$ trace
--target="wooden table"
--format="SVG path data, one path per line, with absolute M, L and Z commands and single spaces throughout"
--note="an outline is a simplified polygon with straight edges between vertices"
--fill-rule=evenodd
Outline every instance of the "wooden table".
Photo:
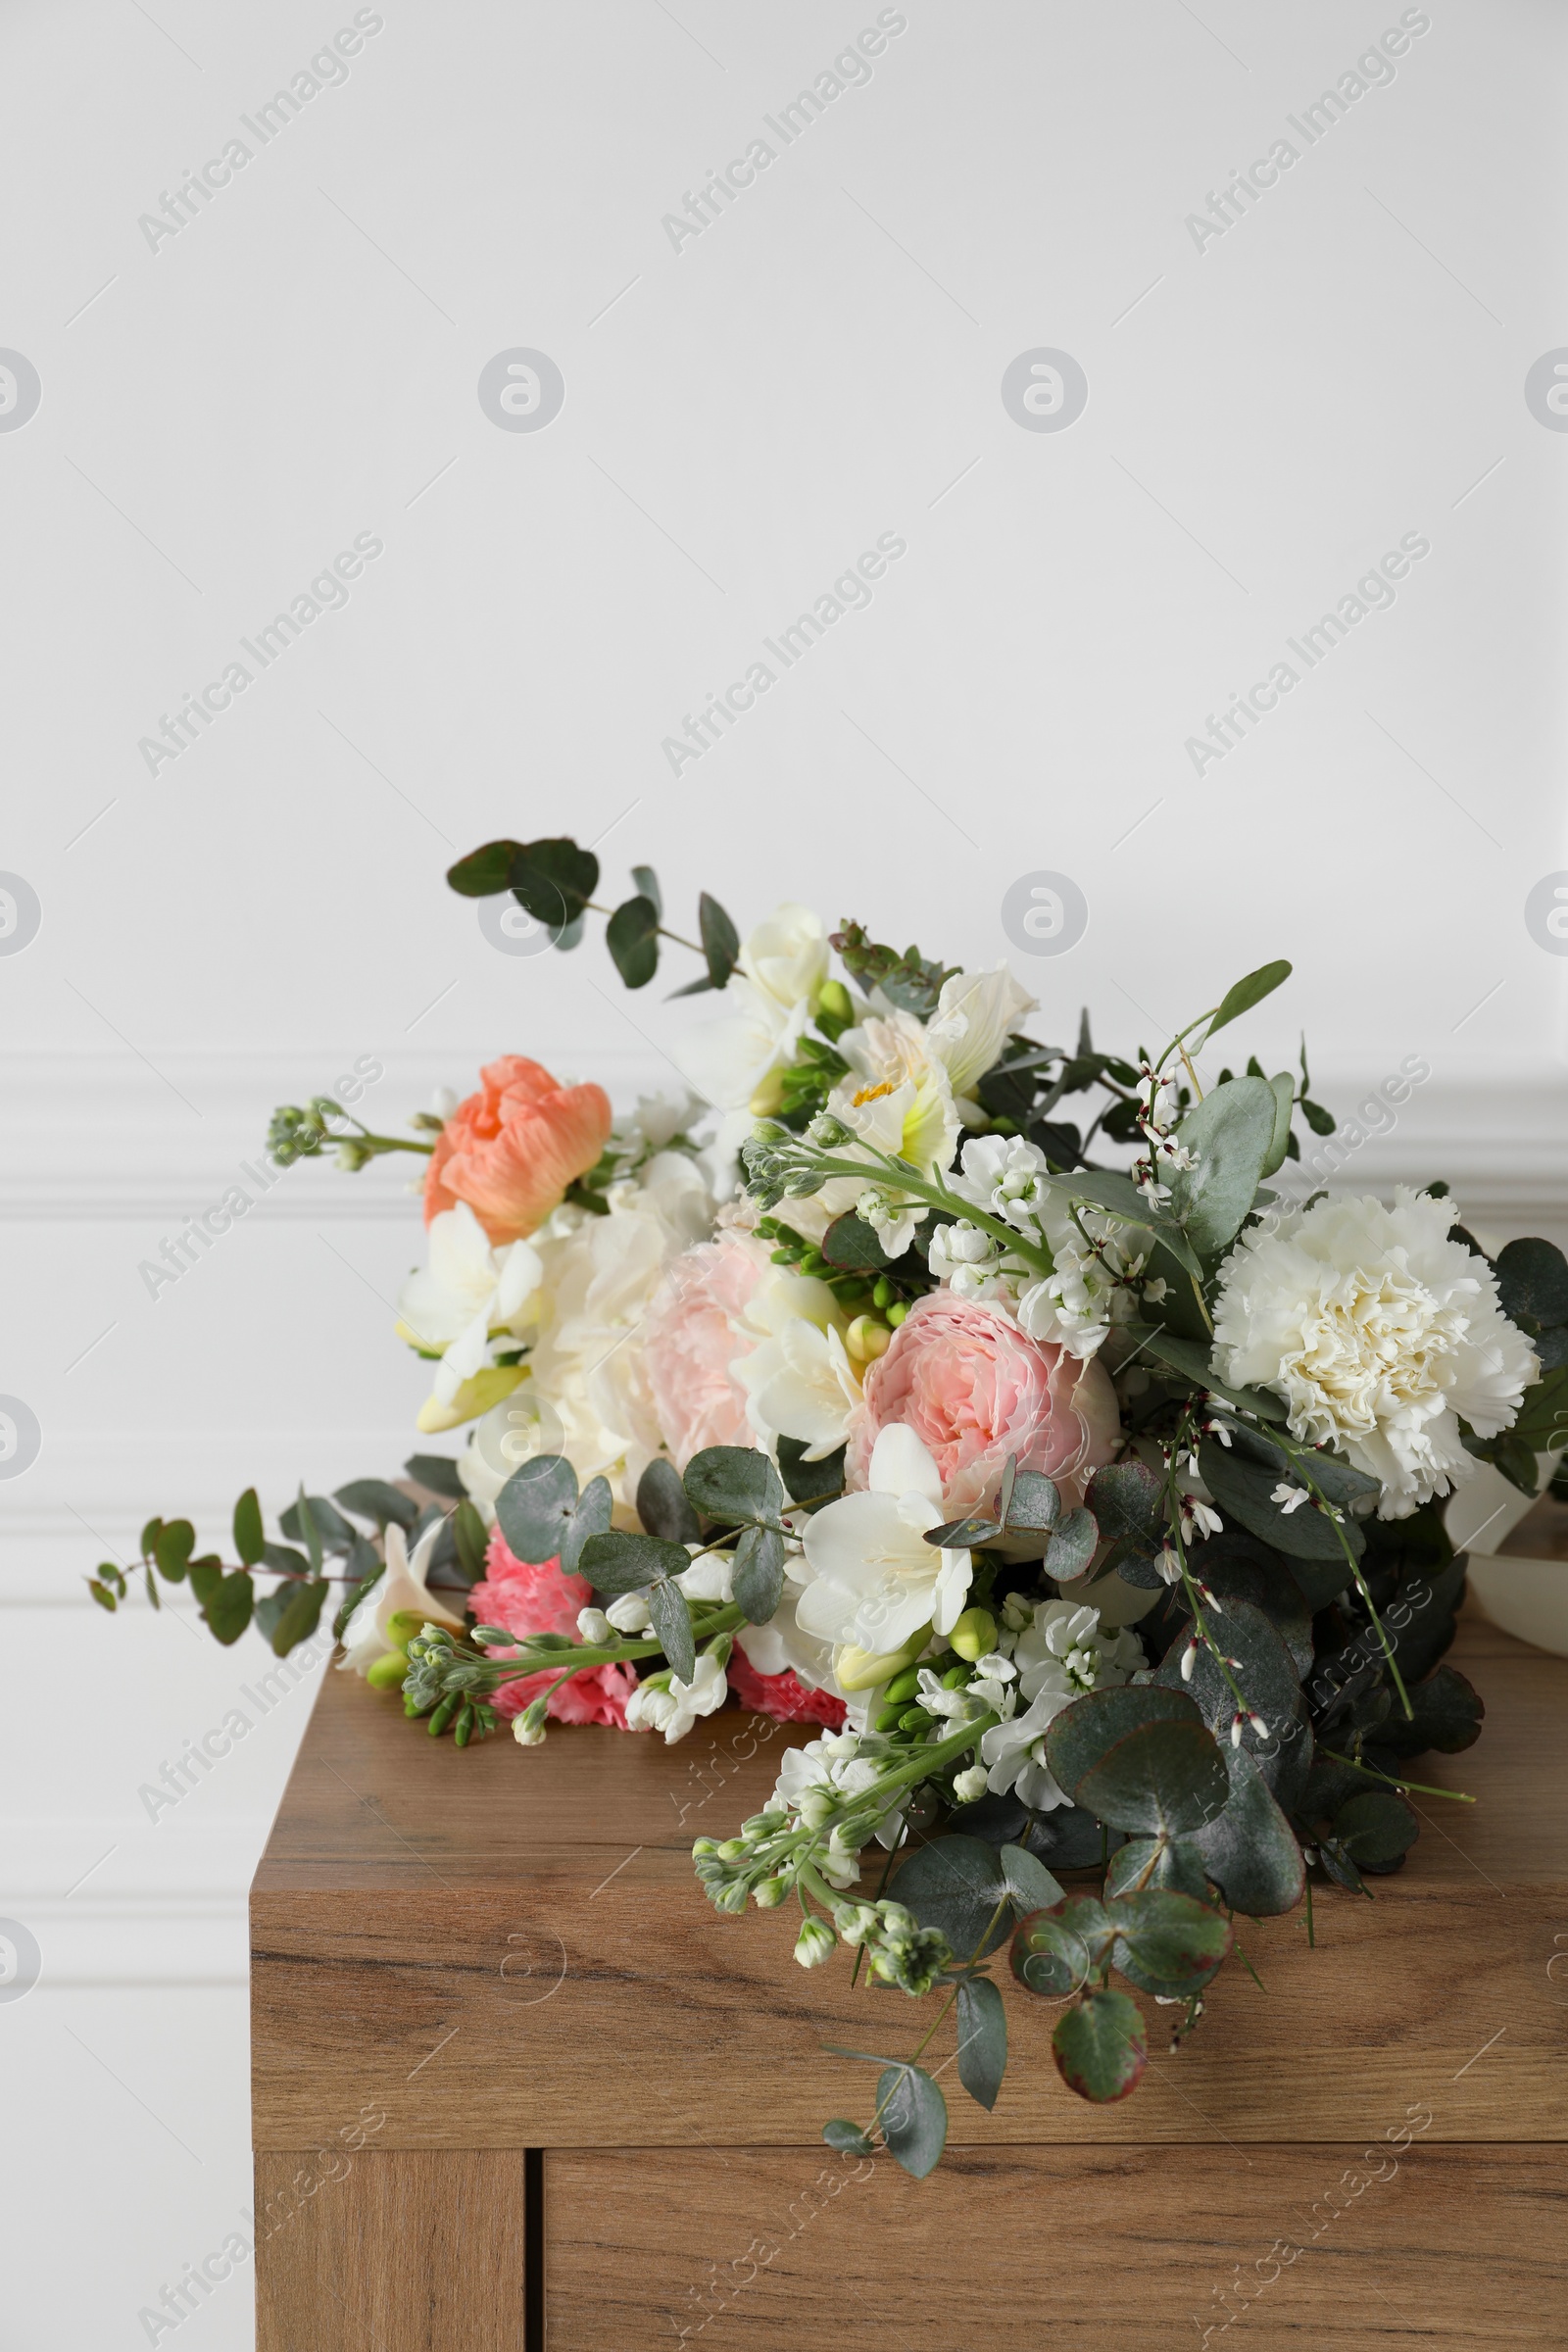
M 869 2352 L 1127 2352 L 1219 2340 L 1335 2352 L 1406 2345 L 1568 2344 L 1562 2221 L 1568 2185 L 1568 1661 L 1528 1649 L 1472 1616 L 1452 1655 L 1489 1703 L 1480 1745 L 1413 1768 L 1420 1779 L 1474 1792 L 1473 1808 L 1420 1797 L 1424 1834 L 1407 1868 L 1365 1899 L 1320 1892 L 1313 1951 L 1300 1913 L 1243 1931 L 1264 1989 L 1228 1965 L 1199 2030 L 1170 2057 L 1152 2004 L 1150 2073 L 1127 2104 L 1097 2110 L 1065 2092 L 1049 2062 L 1050 2007 L 1010 1997 L 1012 2062 L 991 2118 L 946 2073 L 954 2129 L 943 2167 L 920 2184 L 884 2158 L 857 2165 L 831 2157 L 818 2136 L 827 2116 L 867 2112 L 872 2071 L 822 2054 L 824 2039 L 908 2050 L 933 2009 L 793 1965 L 789 1914 L 719 1920 L 694 1886 L 688 1847 L 760 1809 L 791 1731 L 726 1712 L 676 1747 L 600 1730 L 560 1730 L 529 1753 L 504 1739 L 464 1754 L 406 1724 L 398 1701 L 329 1673 L 253 1887 L 251 1912 L 260 2352 L 643 2352 L 673 2345 L 801 2352 L 853 2339 Z

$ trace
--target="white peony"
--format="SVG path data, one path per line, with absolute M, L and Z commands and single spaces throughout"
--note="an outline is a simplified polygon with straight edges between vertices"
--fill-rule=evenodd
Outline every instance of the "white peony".
M 936 1464 L 913 1431 L 902 1424 L 889 1424 L 878 1436 L 871 1456 L 868 1490 L 848 1494 L 813 1514 L 804 1533 L 805 1556 L 813 1577 L 797 1605 L 797 1621 L 803 1631 L 839 1646 L 853 1646 L 876 1655 L 898 1651 L 921 1627 L 932 1623 L 939 1634 L 949 1633 L 960 1614 L 972 1580 L 972 1559 L 968 1550 L 945 1550 L 925 1543 L 924 1534 L 944 1522 L 941 1480 Z
M 1540 1365 L 1529 1341 L 1503 1316 L 1488 1263 L 1447 1235 L 1457 1211 L 1454 1202 L 1398 1186 L 1392 1209 L 1370 1197 L 1321 1200 L 1310 1208 L 1275 1212 L 1244 1237 L 1222 1268 L 1215 1323 L 1215 1354 L 1229 1382 L 1272 1389 L 1287 1403 L 1290 1432 L 1307 1444 L 1330 1444 L 1383 1485 L 1380 1517 L 1398 1518 L 1470 1477 L 1475 1465 L 1460 1442 L 1459 1417 L 1484 1438 L 1509 1427 Z

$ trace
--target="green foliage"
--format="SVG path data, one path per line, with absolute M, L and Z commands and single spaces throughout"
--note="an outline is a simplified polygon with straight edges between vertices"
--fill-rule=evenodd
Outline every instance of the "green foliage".
M 750 1447 L 714 1446 L 695 1454 L 684 1472 L 684 1488 L 689 1500 L 708 1518 L 729 1524 L 776 1521 L 786 1501 L 780 1477 L 765 1454 Z
M 248 1571 L 243 1569 L 227 1575 L 220 1574 L 202 1597 L 201 1612 L 215 1638 L 225 1646 L 230 1645 L 244 1633 L 251 1620 L 255 1597 L 253 1580 Z
M 1177 1126 L 1178 1139 L 1198 1157 L 1195 1168 L 1170 1172 L 1170 1211 L 1200 1257 L 1213 1261 L 1229 1249 L 1251 1207 L 1274 1143 L 1277 1111 L 1275 1093 L 1265 1080 L 1244 1077 L 1214 1088 Z
M 744 1530 L 734 1550 L 733 1587 L 735 1600 L 753 1624 L 766 1624 L 777 1611 L 783 1591 L 785 1547 L 783 1536 L 773 1527 L 753 1524 Z
M 1289 960 L 1279 959 L 1259 967 L 1236 983 L 1227 992 L 1209 1022 L 1204 1037 L 1205 1047 L 1225 1027 L 1280 987 L 1291 975 L 1293 967 Z
M 852 1210 L 841 1213 L 829 1224 L 821 1244 L 821 1254 L 830 1265 L 846 1270 L 860 1269 L 881 1270 L 891 1264 L 874 1230 Z
M 1047 1765 L 1059 1787 L 1076 1802 L 1074 1792 L 1079 1783 L 1125 1738 L 1153 1722 L 1176 1722 L 1200 1726 L 1202 1720 L 1195 1700 L 1183 1690 L 1132 1684 L 1089 1691 L 1059 1712 L 1047 1730 L 1045 1753 Z
M 635 1499 L 636 1511 L 645 1533 L 670 1543 L 688 1544 L 699 1541 L 702 1527 L 673 1463 L 661 1456 L 651 1461 L 639 1480 Z
M 1219 1508 L 1279 1551 L 1298 1558 L 1345 1561 L 1345 1582 L 1353 1574 L 1346 1553 L 1358 1558 L 1366 1546 L 1363 1530 L 1347 1514 L 1336 1520 L 1312 1498 L 1289 1510 L 1272 1498 L 1278 1485 L 1298 1486 L 1303 1482 L 1294 1467 L 1270 1468 L 1247 1457 L 1235 1445 L 1228 1449 L 1213 1439 L 1205 1439 L 1199 1449 L 1201 1474 Z M 1313 1456 L 1309 1474 L 1324 1481 L 1330 1473 L 1326 1460 Z
M 1002 2086 L 1007 2057 L 1007 2033 L 1005 2007 L 998 1986 L 987 1977 L 973 1977 L 959 1984 L 957 1991 L 957 2071 L 964 2090 L 988 2111 L 993 2111 Z
M 560 1556 L 579 1501 L 576 1472 L 569 1461 L 559 1455 L 540 1455 L 519 1465 L 507 1479 L 496 1499 L 496 1515 L 508 1545 L 518 1560 L 539 1565 Z
M 808 1450 L 804 1441 L 782 1438 L 778 1442 L 778 1468 L 790 1499 L 795 1504 L 811 1504 L 838 1494 L 842 1491 L 844 1482 L 845 1449 L 842 1446 L 832 1453 L 817 1460 L 806 1459 Z
M 363 1479 L 351 1482 L 335 1491 L 334 1499 L 346 1511 L 357 1517 L 373 1520 L 379 1530 L 394 1522 L 407 1531 L 418 1518 L 418 1506 L 413 1499 L 387 1482 L 376 1479 Z
M 1229 1801 L 1215 1819 L 1197 1832 L 1193 1841 L 1208 1878 L 1221 1888 L 1231 1908 L 1258 1918 L 1292 1910 L 1303 1892 L 1304 1875 L 1300 1846 L 1252 1755 L 1245 1748 L 1229 1748 L 1224 1754 L 1230 1782 Z
M 266 1541 L 261 1510 L 255 1488 L 250 1488 L 241 1495 L 234 1506 L 233 1519 L 233 1534 L 236 1551 L 242 1563 L 249 1568 L 263 1560 Z
M 1136 2004 L 1125 1994 L 1101 1986 L 1087 1993 L 1058 2019 L 1053 2034 L 1054 2061 L 1065 2084 L 1081 2096 L 1097 2104 L 1112 2103 L 1128 2095 L 1136 2086 L 1147 2065 L 1147 2045 L 1142 2017 Z
M 860 924 L 849 920 L 829 938 L 849 973 L 867 990 L 878 986 L 892 1004 L 926 1019 L 935 1011 L 943 983 L 958 971 L 958 966 L 947 967 L 924 957 L 913 945 L 902 953 L 874 942 Z
M 450 1456 L 415 1453 L 404 1464 L 405 1475 L 429 1492 L 451 1501 L 461 1502 L 467 1496 L 456 1460 Z
M 1071 1788 L 1073 1800 L 1115 1829 L 1166 1838 L 1189 1836 L 1219 1814 L 1228 1799 L 1229 1788 L 1224 1759 L 1209 1730 L 1201 1722 L 1153 1720 L 1137 1726 L 1109 1748 Z
M 878 2082 L 878 2118 L 889 2152 L 906 2173 L 917 2180 L 927 2177 L 941 2159 L 948 2129 L 948 2112 L 942 2090 L 930 2076 L 913 2064 L 899 2064 L 885 2069 Z
M 659 963 L 659 909 L 651 899 L 638 894 L 618 906 L 609 918 L 605 942 L 626 988 L 636 990 L 648 984 L 654 977 Z

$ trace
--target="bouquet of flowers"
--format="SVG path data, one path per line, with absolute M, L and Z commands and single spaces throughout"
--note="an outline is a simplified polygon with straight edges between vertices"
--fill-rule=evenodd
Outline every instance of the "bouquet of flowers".
M 469 1431 L 462 1455 L 414 1454 L 408 1490 L 371 1477 L 288 1505 L 271 1542 L 254 1490 L 234 1509 L 235 1564 L 196 1552 L 190 1522 L 152 1520 L 142 1536 L 147 1589 L 186 1579 L 220 1642 L 256 1622 L 280 1655 L 315 1630 L 335 1582 L 342 1663 L 460 1747 L 508 1721 L 525 1747 L 555 1722 L 682 1737 L 728 1702 L 808 1727 L 761 1813 L 693 1849 L 698 1880 L 720 1914 L 790 1907 L 801 1966 L 853 1952 L 853 1970 L 942 2006 L 910 2057 L 883 2056 L 869 2119 L 828 2123 L 828 2143 L 930 2171 L 948 2130 L 943 2091 L 920 2060 L 951 2010 L 961 2086 L 992 2108 L 1008 2044 L 999 1961 L 1022 1992 L 1054 2004 L 1054 2060 L 1071 2090 L 1102 2102 L 1131 2092 L 1147 2062 L 1143 1992 L 1190 2031 L 1243 1915 L 1272 1915 L 1399 1867 L 1417 1836 L 1409 1760 L 1476 1740 L 1482 1701 L 1445 1657 L 1465 1582 L 1438 1506 L 1483 1460 L 1530 1494 L 1568 1437 L 1568 1263 L 1535 1239 L 1484 1255 L 1440 1182 L 1383 1202 L 1309 1192 L 1294 1123 L 1333 1131 L 1299 1071 L 1215 1067 L 1216 1040 L 1290 977 L 1285 961 L 1254 970 L 1170 1039 L 1123 1054 L 1036 1036 L 1036 1004 L 1005 967 L 969 973 L 787 905 L 746 939 L 705 894 L 693 942 L 668 931 L 654 871 L 612 912 L 597 906 L 598 860 L 568 839 L 486 845 L 447 877 L 466 896 L 509 894 L 569 953 L 596 912 L 627 987 L 650 984 L 666 941 L 690 949 L 720 1007 L 685 1050 L 695 1098 L 646 1100 L 618 1123 L 604 1093 L 508 1055 L 400 1138 L 376 1135 L 327 1098 L 276 1113 L 269 1144 L 280 1162 L 332 1150 L 348 1170 L 394 1150 L 422 1153 L 426 1261 L 402 1291 L 398 1335 L 433 1367 L 422 1432 Z M 91 1589 L 110 1609 L 126 1593 L 124 1571 L 103 1566 Z

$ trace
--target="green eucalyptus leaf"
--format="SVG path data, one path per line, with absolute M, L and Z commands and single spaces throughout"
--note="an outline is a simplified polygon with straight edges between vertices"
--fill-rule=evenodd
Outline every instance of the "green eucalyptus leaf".
M 1149 1723 L 1174 1721 L 1200 1725 L 1201 1718 L 1197 1702 L 1183 1690 L 1131 1684 L 1094 1690 L 1074 1700 L 1054 1717 L 1046 1734 L 1045 1760 L 1054 1780 L 1069 1795 L 1086 1774 L 1127 1735 Z
M 940 1930 L 958 1961 L 982 1958 L 1008 1936 L 1007 1881 L 996 1850 L 976 1838 L 949 1835 L 917 1847 L 902 1864 L 892 1886 L 896 1899 L 906 1905 L 921 1927 Z
M 1265 1179 L 1277 1172 L 1289 1156 L 1293 1114 L 1295 1103 L 1295 1081 L 1290 1071 L 1277 1075 L 1268 1081 L 1276 1097 L 1276 1119 L 1273 1140 L 1261 1171 Z
M 466 1498 L 458 1506 L 453 1521 L 457 1560 L 463 1576 L 470 1587 L 485 1576 L 488 1534 L 481 1516 L 471 1499 Z
M 864 2157 L 874 2154 L 874 2143 L 862 2128 L 845 2119 L 832 2119 L 823 2128 L 822 2138 L 837 2153 Z
M 656 872 L 650 865 L 636 865 L 631 870 L 638 893 L 652 903 L 661 921 L 662 920 L 663 901 Z
M 1012 1975 L 1023 1988 L 1047 2000 L 1068 1999 L 1086 1985 L 1092 1971 L 1091 1947 L 1066 1915 L 1070 1906 L 1064 1903 L 1024 1917 L 1012 1936 L 1009 1962 Z
M 1007 2056 L 1006 2009 L 998 1986 L 990 1979 L 976 1976 L 959 1984 L 956 2002 L 957 2071 L 964 2090 L 988 2111 L 993 2111 L 1002 2086 Z
M 1457 1754 L 1478 1740 L 1486 1709 L 1481 1696 L 1465 1676 L 1445 1662 L 1426 1680 L 1407 1687 L 1414 1717 L 1410 1721 L 1396 1707 L 1377 1731 L 1377 1743 L 1397 1755 L 1412 1756 L 1430 1751 Z
M 522 846 L 514 858 L 509 879 L 514 895 L 529 913 L 549 927 L 562 927 L 576 920 L 593 895 L 599 879 L 599 860 L 569 838 L 554 837 Z
M 578 1491 L 576 1471 L 564 1456 L 540 1454 L 519 1465 L 507 1479 L 496 1499 L 496 1515 L 507 1544 L 518 1560 L 538 1565 L 559 1557 L 577 1506 Z
M 1248 1601 L 1232 1599 L 1211 1619 L 1210 1631 L 1236 1664 L 1230 1670 L 1249 1707 L 1266 1726 L 1260 1735 L 1249 1724 L 1243 1725 L 1241 1745 L 1258 1758 L 1273 1754 L 1284 1732 L 1295 1717 L 1299 1689 L 1294 1662 L 1281 1635 L 1263 1611 Z M 1237 1703 L 1231 1685 L 1209 1648 L 1200 1645 L 1188 1678 L 1180 1670 L 1189 1636 L 1180 1633 L 1155 1673 L 1154 1687 L 1184 1691 L 1194 1700 L 1211 1731 L 1229 1747 Z
M 1419 1836 L 1419 1820 L 1406 1800 L 1392 1790 L 1368 1789 L 1344 1803 L 1334 1820 L 1331 1835 L 1360 1870 L 1387 1871 L 1398 1864 Z
M 238 1640 L 250 1623 L 254 1604 L 254 1586 L 249 1572 L 243 1568 L 234 1573 L 220 1576 L 203 1600 L 202 1614 L 217 1640 L 226 1647 Z
M 820 1246 L 821 1254 L 828 1264 L 841 1269 L 882 1269 L 891 1263 L 874 1230 L 853 1210 L 848 1210 L 833 1219 L 827 1228 Z
M 154 1555 L 159 1534 L 164 1524 L 161 1518 L 155 1517 L 144 1524 L 139 1541 L 139 1549 L 141 1558 L 148 1558 Z
M 1150 1721 L 1125 1734 L 1076 1784 L 1070 1793 L 1074 1801 L 1113 1827 L 1132 1833 L 1164 1837 L 1190 1836 L 1222 1810 L 1230 1792 L 1225 1761 L 1210 1731 L 1201 1722 Z
M 270 1598 L 283 1600 L 284 1604 L 270 1624 L 263 1627 L 276 1655 L 285 1657 L 292 1648 L 315 1633 L 329 1588 L 325 1580 L 312 1579 L 279 1588 Z M 255 1614 L 260 1619 L 265 1603 L 257 1603 Z
M 324 1550 L 330 1553 L 347 1552 L 358 1539 L 356 1531 L 326 1496 L 312 1495 L 304 1497 Z M 300 1543 L 306 1539 L 300 1504 L 297 1500 L 280 1514 L 279 1523 L 282 1536 L 291 1543 Z
M 448 885 L 458 894 L 475 898 L 498 895 L 509 887 L 514 866 L 523 854 L 522 845 L 511 840 L 499 840 L 488 844 L 459 859 L 447 872 Z
M 1200 1849 L 1191 1838 L 1133 1838 L 1118 1848 L 1109 1858 L 1103 1886 L 1106 1903 L 1140 1886 L 1173 1888 L 1202 1901 L 1208 1900 L 1207 1879 Z
M 664 1578 L 652 1584 L 647 1589 L 646 1599 L 650 1617 L 666 1660 L 680 1681 L 691 1684 L 696 1668 L 696 1655 L 690 1616 L 684 1595 L 676 1585 Z
M 659 963 L 659 911 L 653 901 L 640 895 L 623 903 L 611 916 L 607 925 L 606 944 L 626 988 L 634 990 L 646 986 L 654 977 Z
M 783 1591 L 784 1540 L 775 1528 L 753 1525 L 744 1530 L 734 1550 L 733 1595 L 751 1623 L 766 1624 L 777 1611 Z
M 684 1473 L 684 1489 L 690 1500 L 709 1518 L 729 1524 L 777 1518 L 784 1506 L 784 1491 L 776 1470 L 765 1454 L 751 1447 L 713 1446 L 694 1454 Z
M 1086 1498 L 1103 1537 L 1113 1544 L 1124 1543 L 1151 1559 L 1161 1551 L 1166 1532 L 1166 1498 L 1164 1482 L 1143 1461 L 1132 1459 L 1100 1469 L 1091 1482 Z
M 1186 1339 L 1165 1330 L 1147 1331 L 1141 1326 L 1128 1326 L 1128 1335 L 1145 1352 L 1180 1374 L 1197 1389 L 1224 1398 L 1240 1410 L 1273 1421 L 1285 1421 L 1287 1408 L 1279 1398 L 1265 1391 L 1234 1386 L 1223 1381 L 1212 1364 L 1210 1343 Z M 1120 1470 L 1134 1465 L 1115 1465 Z
M 681 1574 L 692 1564 L 684 1545 L 646 1536 L 612 1530 L 592 1535 L 585 1543 L 579 1555 L 578 1572 L 589 1579 L 596 1591 L 617 1597 Z M 676 1597 L 684 1611 L 684 1596 L 677 1592 Z
M 611 1529 L 613 1511 L 613 1495 L 608 1479 L 600 1475 L 592 1479 L 578 1500 L 563 1539 L 559 1557 L 562 1571 L 568 1575 L 577 1573 L 583 1547 L 590 1539 Z
M 1028 1849 L 1017 1844 L 1003 1844 L 1000 1858 L 1009 1899 L 1016 1916 L 1021 1917 L 1033 1911 L 1050 1908 L 1064 1899 L 1063 1890 L 1050 1870 Z
M 233 1536 L 238 1558 L 247 1568 L 256 1565 L 263 1559 L 266 1539 L 261 1508 L 255 1489 L 251 1487 L 238 1498 L 233 1510 Z
M 1167 1998 L 1190 1998 L 1210 1982 L 1233 1946 L 1231 1923 L 1207 1902 L 1173 1888 L 1152 1886 L 1122 1895 L 1107 1905 L 1119 1934 L 1112 1952 L 1112 1964 L 1140 1989 Z
M 1568 1263 L 1559 1248 L 1540 1238 L 1522 1238 L 1507 1243 L 1495 1261 L 1494 1269 L 1502 1310 L 1513 1320 L 1526 1317 L 1543 1328 L 1568 1325 Z
M 168 1582 L 179 1582 L 184 1578 L 195 1544 L 195 1529 L 187 1519 L 158 1524 L 158 1531 L 151 1547 L 160 1573 Z
M 1301 1849 L 1250 1752 L 1227 1745 L 1223 1752 L 1230 1782 L 1230 1799 L 1221 1813 L 1194 1836 L 1194 1841 L 1208 1877 L 1220 1887 L 1232 1909 L 1256 1917 L 1279 1915 L 1291 1910 L 1300 1899 L 1305 1883 Z
M 1062 1584 L 1084 1576 L 1091 1564 L 1100 1542 L 1100 1532 L 1093 1512 L 1080 1506 L 1064 1515 L 1053 1530 L 1043 1563 L 1046 1573 Z
M 334 1500 L 353 1516 L 373 1520 L 380 1529 L 393 1522 L 406 1530 L 414 1525 L 418 1516 L 418 1506 L 413 1499 L 387 1482 L 376 1479 L 365 1479 L 352 1482 L 334 1491 Z
M 406 1475 L 428 1492 L 449 1500 L 461 1502 L 466 1495 L 456 1458 L 444 1455 L 415 1453 L 403 1465 Z
M 645 1533 L 669 1543 L 690 1544 L 701 1540 L 701 1523 L 686 1495 L 679 1474 L 670 1460 L 662 1456 L 653 1458 L 641 1476 L 636 1492 L 635 1507 Z
M 926 2178 L 939 2162 L 947 2135 L 948 2114 L 943 2092 L 931 2077 L 917 2066 L 903 2064 L 887 2069 L 878 2080 L 878 2118 L 889 2152 L 906 2173 L 917 2179 Z
M 1112 2103 L 1129 2094 L 1142 2077 L 1147 2061 L 1147 2044 L 1142 2015 L 1130 1997 L 1115 1990 L 1098 1988 L 1088 1991 L 1058 2019 L 1053 2034 L 1053 2053 L 1057 2070 L 1067 2086 L 1086 2099 L 1098 2104 Z
M 838 1494 L 844 1487 L 846 1448 L 842 1446 L 819 1459 L 808 1459 L 806 1442 L 785 1437 L 778 1439 L 777 1455 L 779 1471 L 791 1501 L 798 1504 L 807 1504 Z
M 704 891 L 699 898 L 699 919 L 700 937 L 707 961 L 709 983 L 711 988 L 721 990 L 726 986 L 740 954 L 740 939 L 733 921 L 719 903 Z
M 1201 1257 L 1214 1260 L 1230 1247 L 1253 1203 L 1273 1141 L 1277 1106 L 1274 1092 L 1266 1080 L 1244 1077 L 1216 1087 L 1181 1120 L 1176 1132 L 1180 1142 L 1196 1155 L 1193 1169 L 1169 1171 L 1170 1209 Z
M 1293 967 L 1289 960 L 1279 959 L 1257 968 L 1233 985 L 1222 1000 L 1204 1034 L 1205 1047 L 1218 1032 L 1280 987 L 1291 975 Z
M 1202 1478 L 1222 1513 L 1233 1518 L 1281 1553 L 1309 1560 L 1343 1560 L 1347 1550 L 1357 1559 L 1365 1549 L 1365 1535 L 1348 1513 L 1336 1523 L 1310 1499 L 1289 1510 L 1272 1499 L 1278 1485 L 1299 1486 L 1296 1472 L 1277 1470 L 1249 1459 L 1235 1445 L 1229 1450 L 1213 1439 L 1204 1438 L 1199 1451 Z M 1350 1581 L 1351 1571 L 1347 1562 L 1345 1582 Z

